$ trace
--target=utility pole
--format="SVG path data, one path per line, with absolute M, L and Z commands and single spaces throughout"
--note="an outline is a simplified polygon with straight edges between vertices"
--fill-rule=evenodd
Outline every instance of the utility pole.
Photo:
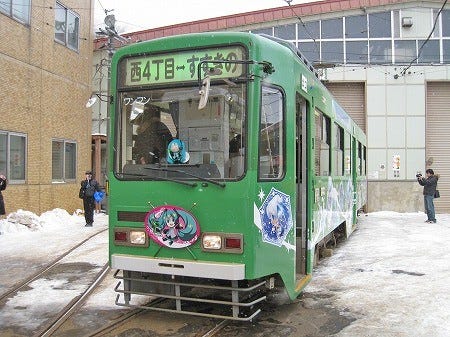
M 103 58 L 100 62 L 99 68 L 106 66 L 107 70 L 107 77 L 106 94 L 103 94 L 102 81 L 100 79 L 100 94 L 96 94 L 100 101 L 106 102 L 106 147 L 108 150 L 110 121 L 110 110 L 109 112 L 111 101 L 110 89 L 111 69 L 111 60 L 115 51 L 114 40 L 118 41 L 122 44 L 127 44 L 129 40 L 119 35 L 116 30 L 115 25 L 116 20 L 114 15 L 108 13 L 114 11 L 105 9 L 105 14 L 106 16 L 104 20 L 105 26 L 104 28 L 99 28 L 99 31 L 95 33 L 99 36 L 103 36 L 107 38 L 105 45 L 107 52 L 107 58 Z M 99 179 L 101 176 L 101 164 L 102 160 L 101 155 L 101 142 L 105 137 L 99 136 L 95 138 L 95 151 L 94 149 L 95 166 L 94 171 L 98 181 L 102 181 L 105 179 Z M 108 151 L 106 151 L 106 162 L 108 162 Z M 100 119 L 99 121 L 99 134 L 100 132 Z

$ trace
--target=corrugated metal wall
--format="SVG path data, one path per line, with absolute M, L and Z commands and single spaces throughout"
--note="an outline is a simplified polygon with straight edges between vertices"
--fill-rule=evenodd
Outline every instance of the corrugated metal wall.
M 440 177 L 438 184 L 438 188 L 442 197 L 435 200 L 436 212 L 450 212 L 450 82 L 427 82 L 427 88 L 426 111 L 426 150 L 425 159 L 427 168 L 432 168 Z
M 348 82 L 344 83 L 334 82 L 325 83 L 325 85 L 328 89 L 334 96 L 338 102 L 349 114 L 353 120 L 355 120 L 359 127 L 366 132 L 366 126 L 365 87 L 364 83 L 358 82 Z

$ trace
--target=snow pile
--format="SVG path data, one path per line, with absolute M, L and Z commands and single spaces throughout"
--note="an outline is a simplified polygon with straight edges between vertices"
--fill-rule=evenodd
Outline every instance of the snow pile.
M 46 231 L 58 229 L 62 226 L 74 226 L 79 227 L 80 225 L 84 226 L 85 222 L 84 217 L 84 211 L 77 209 L 72 215 L 63 209 L 57 208 L 50 211 L 44 212 L 39 216 L 32 212 L 20 209 L 16 212 L 10 213 L 6 219 L 0 220 L 0 235 L 7 235 L 12 233 L 36 231 Z M 103 219 L 107 216 L 102 213 L 98 214 L 95 214 L 96 221 L 100 219 L 102 224 L 106 224 L 107 220 Z

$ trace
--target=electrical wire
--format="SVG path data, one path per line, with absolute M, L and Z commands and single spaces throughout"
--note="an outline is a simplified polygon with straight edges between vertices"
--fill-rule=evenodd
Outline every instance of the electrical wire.
M 438 20 L 438 19 L 448 0 L 445 0 L 442 6 L 439 10 L 434 21 L 434 23 L 431 31 L 425 41 L 424 41 L 419 49 L 417 56 L 411 61 L 407 67 L 402 70 L 401 75 L 402 76 L 404 76 L 405 75 L 407 70 L 411 67 L 414 62 L 417 61 L 420 56 L 425 45 L 430 39 L 436 27 Z

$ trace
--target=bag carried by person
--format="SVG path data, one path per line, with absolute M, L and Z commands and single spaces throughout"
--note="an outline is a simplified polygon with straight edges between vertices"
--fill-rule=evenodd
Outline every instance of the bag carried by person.
M 84 193 L 86 197 L 93 197 L 96 190 L 95 185 L 94 187 L 92 183 L 91 185 L 85 187 L 85 193 Z
M 101 202 L 104 196 L 104 192 L 100 191 L 96 191 L 94 194 L 94 197 L 95 201 L 99 203 L 100 202 Z
M 85 192 L 84 188 L 82 187 L 81 186 L 79 193 L 79 198 L 82 199 L 84 198 Z
M 434 194 L 434 198 L 439 198 L 440 197 L 440 193 L 439 190 L 436 190 Z

